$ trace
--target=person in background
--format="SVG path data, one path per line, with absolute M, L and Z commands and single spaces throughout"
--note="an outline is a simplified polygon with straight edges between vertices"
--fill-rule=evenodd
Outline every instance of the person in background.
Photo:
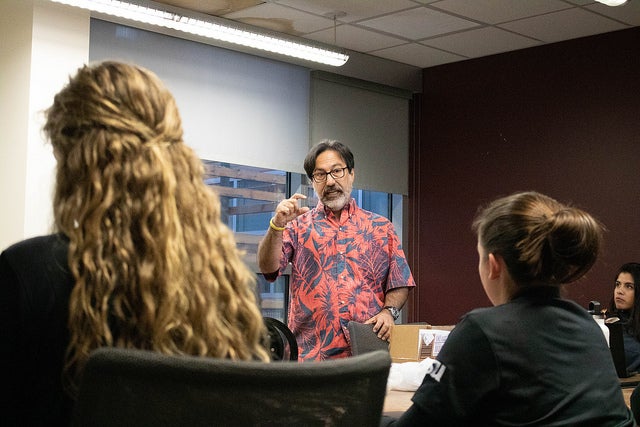
M 87 358 L 94 349 L 104 346 L 144 349 L 168 354 L 269 361 L 266 329 L 256 301 L 254 276 L 242 262 L 231 231 L 220 221 L 220 200 L 205 186 L 201 161 L 183 141 L 183 129 L 175 100 L 154 73 L 137 66 L 109 61 L 81 67 L 54 99 L 53 105 L 47 110 L 44 131 L 51 142 L 57 163 L 54 200 L 55 234 L 32 238 L 11 246 L 0 254 L 0 356 L 5 374 L 1 385 L 4 391 L 2 425 L 69 425 L 74 393 Z
M 618 317 L 623 323 L 623 339 L 627 366 L 627 370 L 631 372 L 640 370 L 640 309 L 636 309 L 640 306 L 640 292 L 636 292 L 636 284 L 640 284 L 640 263 L 631 262 L 623 265 L 619 268 L 615 279 L 615 283 L 612 296 L 607 313 L 607 317 Z
M 478 270 L 481 283 L 493 307 L 476 309 L 466 314 L 452 331 L 412 399 L 413 405 L 398 419 L 383 417 L 380 425 L 397 426 L 436 425 L 441 426 L 634 426 L 634 420 L 625 403 L 620 385 L 604 335 L 585 309 L 561 297 L 560 287 L 581 278 L 596 261 L 602 241 L 602 227 L 592 216 L 582 210 L 563 204 L 538 192 L 520 192 L 496 200 L 479 210 L 473 222 L 473 228 L 477 234 Z
M 290 299 L 288 323 L 297 340 L 300 360 L 320 360 L 352 356 L 348 338 L 347 324 L 350 320 L 370 324 L 381 339 L 388 340 L 394 323 L 407 299 L 409 291 L 415 284 L 393 224 L 384 217 L 361 209 L 351 195 L 355 174 L 354 155 L 346 145 L 338 141 L 324 140 L 311 148 L 304 161 L 304 168 L 320 200 L 313 209 L 300 205 L 304 195 L 297 193 L 279 203 L 266 234 L 259 244 L 257 257 L 259 267 L 267 280 L 274 281 L 291 262 Z

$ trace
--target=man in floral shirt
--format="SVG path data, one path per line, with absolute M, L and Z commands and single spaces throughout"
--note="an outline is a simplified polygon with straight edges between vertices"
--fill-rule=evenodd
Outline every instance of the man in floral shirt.
M 352 356 L 348 338 L 347 325 L 350 320 L 372 324 L 379 337 L 388 341 L 393 324 L 415 283 L 393 226 L 386 218 L 358 207 L 351 195 L 354 178 L 354 156 L 348 147 L 337 141 L 324 140 L 310 150 L 304 162 L 304 167 L 320 200 L 315 208 L 302 207 L 298 201 L 307 197 L 298 193 L 279 203 L 267 232 L 258 247 L 258 265 L 267 280 L 275 280 L 291 262 L 292 266 L 290 285 L 289 327 L 297 338 L 300 360 L 319 360 Z

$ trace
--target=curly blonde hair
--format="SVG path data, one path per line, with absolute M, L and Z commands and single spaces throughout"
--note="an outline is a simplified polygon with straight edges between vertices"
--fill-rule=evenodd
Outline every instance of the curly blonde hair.
M 144 349 L 173 354 L 186 354 L 245 360 L 269 360 L 266 330 L 256 301 L 254 276 L 242 261 L 231 232 L 220 220 L 220 200 L 204 183 L 202 162 L 184 142 L 181 120 L 174 98 L 153 72 L 116 61 L 81 67 L 64 89 L 55 96 L 53 105 L 47 110 L 44 129 L 52 144 L 57 163 L 54 210 L 56 228 L 70 239 L 68 262 L 76 282 L 70 298 L 68 324 L 70 335 L 65 369 L 73 382 L 92 350 L 102 345 Z

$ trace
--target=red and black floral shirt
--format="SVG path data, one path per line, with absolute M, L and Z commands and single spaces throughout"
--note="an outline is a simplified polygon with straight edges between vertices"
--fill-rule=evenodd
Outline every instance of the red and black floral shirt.
M 279 274 L 283 273 L 288 264 L 292 264 L 288 324 L 298 341 L 300 361 L 347 357 L 351 355 L 346 326 L 351 319 L 362 323 L 382 310 L 386 291 L 400 287 L 414 287 L 415 283 L 393 225 L 389 220 L 379 215 L 359 208 L 353 198 L 338 218 L 320 202 L 317 206 L 289 223 L 283 234 L 283 246 Z

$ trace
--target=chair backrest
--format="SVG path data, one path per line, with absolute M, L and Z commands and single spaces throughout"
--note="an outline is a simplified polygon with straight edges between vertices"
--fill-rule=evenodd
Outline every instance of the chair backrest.
M 381 351 L 348 358 L 325 361 L 300 363 L 294 362 L 283 363 L 243 362 L 192 356 L 171 356 L 149 351 L 113 348 L 102 348 L 94 351 L 89 357 L 80 383 L 73 424 L 81 426 L 190 426 L 379 426 L 386 389 L 386 384 L 391 361 L 388 352 Z
M 381 350 L 389 351 L 389 342 L 381 339 L 377 335 L 373 330 L 373 324 L 366 324 L 353 321 L 350 321 L 347 326 L 349 333 L 352 353 L 354 356 L 374 351 Z

